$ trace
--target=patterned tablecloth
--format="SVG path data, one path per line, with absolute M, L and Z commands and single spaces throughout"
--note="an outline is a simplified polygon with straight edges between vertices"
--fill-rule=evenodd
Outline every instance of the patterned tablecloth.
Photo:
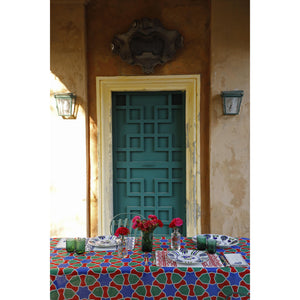
M 117 258 L 117 252 L 98 251 L 94 252 L 86 252 L 82 255 L 70 254 L 64 249 L 55 248 L 60 239 L 54 237 L 50 242 L 50 298 L 59 300 L 66 299 L 145 299 L 201 299 L 205 300 L 240 299 L 245 300 L 250 298 L 250 240 L 245 238 L 239 238 L 239 245 L 226 249 L 217 249 L 217 253 L 241 253 L 249 267 L 234 267 L 230 266 L 217 268 L 190 267 L 190 265 L 186 267 L 164 267 L 152 266 L 151 262 L 145 267 L 144 255 L 141 249 L 141 241 L 139 237 L 133 251 L 129 251 L 129 258 Z M 163 250 L 169 248 L 169 240 L 163 237 L 159 239 L 154 238 L 154 250 Z M 189 249 L 197 249 L 191 238 L 183 238 L 180 246 Z

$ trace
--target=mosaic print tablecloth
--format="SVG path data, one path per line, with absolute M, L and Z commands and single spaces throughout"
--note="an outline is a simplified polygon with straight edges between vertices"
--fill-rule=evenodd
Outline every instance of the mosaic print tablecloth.
M 82 255 L 70 254 L 64 249 L 56 249 L 55 247 L 60 239 L 52 238 L 50 242 L 50 300 L 75 299 L 145 299 L 192 299 L 215 300 L 230 299 L 235 300 L 239 299 L 244 300 L 249 299 L 250 287 L 250 267 L 193 268 L 189 266 L 185 267 L 159 267 L 151 265 L 151 259 L 149 266 L 145 266 L 143 253 L 141 249 L 141 240 L 137 239 L 135 249 L 129 252 L 128 258 L 117 258 L 117 252 L 87 252 Z M 241 253 L 245 260 L 250 265 L 250 240 L 245 238 L 239 238 L 239 244 L 228 249 L 218 249 L 216 253 Z M 154 250 L 161 250 L 169 248 L 169 240 L 163 237 L 159 239 L 154 238 Z M 180 246 L 189 249 L 197 249 L 191 238 L 183 238 Z

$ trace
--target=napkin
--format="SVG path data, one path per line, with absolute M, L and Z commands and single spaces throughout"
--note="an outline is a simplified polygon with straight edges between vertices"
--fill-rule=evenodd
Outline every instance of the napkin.
M 62 238 L 62 240 L 61 238 L 55 247 L 55 249 L 66 248 L 66 238 Z
M 240 266 L 249 266 L 247 262 L 244 259 L 240 253 L 225 253 L 224 255 L 231 266 L 237 267 Z
M 164 251 L 158 250 L 155 252 L 156 258 L 156 264 L 157 266 L 166 267 L 179 267 L 206 268 L 211 268 L 224 267 L 218 255 L 216 254 L 208 254 L 209 260 L 205 262 L 201 263 L 187 264 L 175 262 L 167 257 L 167 251 Z

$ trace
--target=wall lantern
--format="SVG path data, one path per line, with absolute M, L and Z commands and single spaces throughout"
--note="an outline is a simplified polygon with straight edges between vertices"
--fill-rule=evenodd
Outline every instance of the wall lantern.
M 240 107 L 242 99 L 244 92 L 241 90 L 237 90 L 233 91 L 222 91 L 221 95 L 223 99 L 223 114 L 226 115 L 238 115 L 240 111 Z
M 56 101 L 56 105 L 57 111 L 59 116 L 66 117 L 74 117 L 75 107 L 75 102 L 76 96 L 72 93 L 65 93 L 63 94 L 55 94 L 54 96 Z

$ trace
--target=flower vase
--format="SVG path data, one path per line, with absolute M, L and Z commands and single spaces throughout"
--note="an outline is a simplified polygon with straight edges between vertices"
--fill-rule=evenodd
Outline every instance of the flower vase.
M 127 240 L 126 240 L 124 235 L 121 235 L 121 237 L 117 242 L 117 246 L 118 256 L 122 258 L 124 258 L 128 256 L 128 253 Z
M 142 251 L 145 252 L 152 252 L 153 242 L 153 232 L 148 232 L 142 231 Z
M 171 234 L 171 249 L 174 250 L 178 250 L 180 249 L 181 235 L 177 227 L 174 227 L 174 231 Z

